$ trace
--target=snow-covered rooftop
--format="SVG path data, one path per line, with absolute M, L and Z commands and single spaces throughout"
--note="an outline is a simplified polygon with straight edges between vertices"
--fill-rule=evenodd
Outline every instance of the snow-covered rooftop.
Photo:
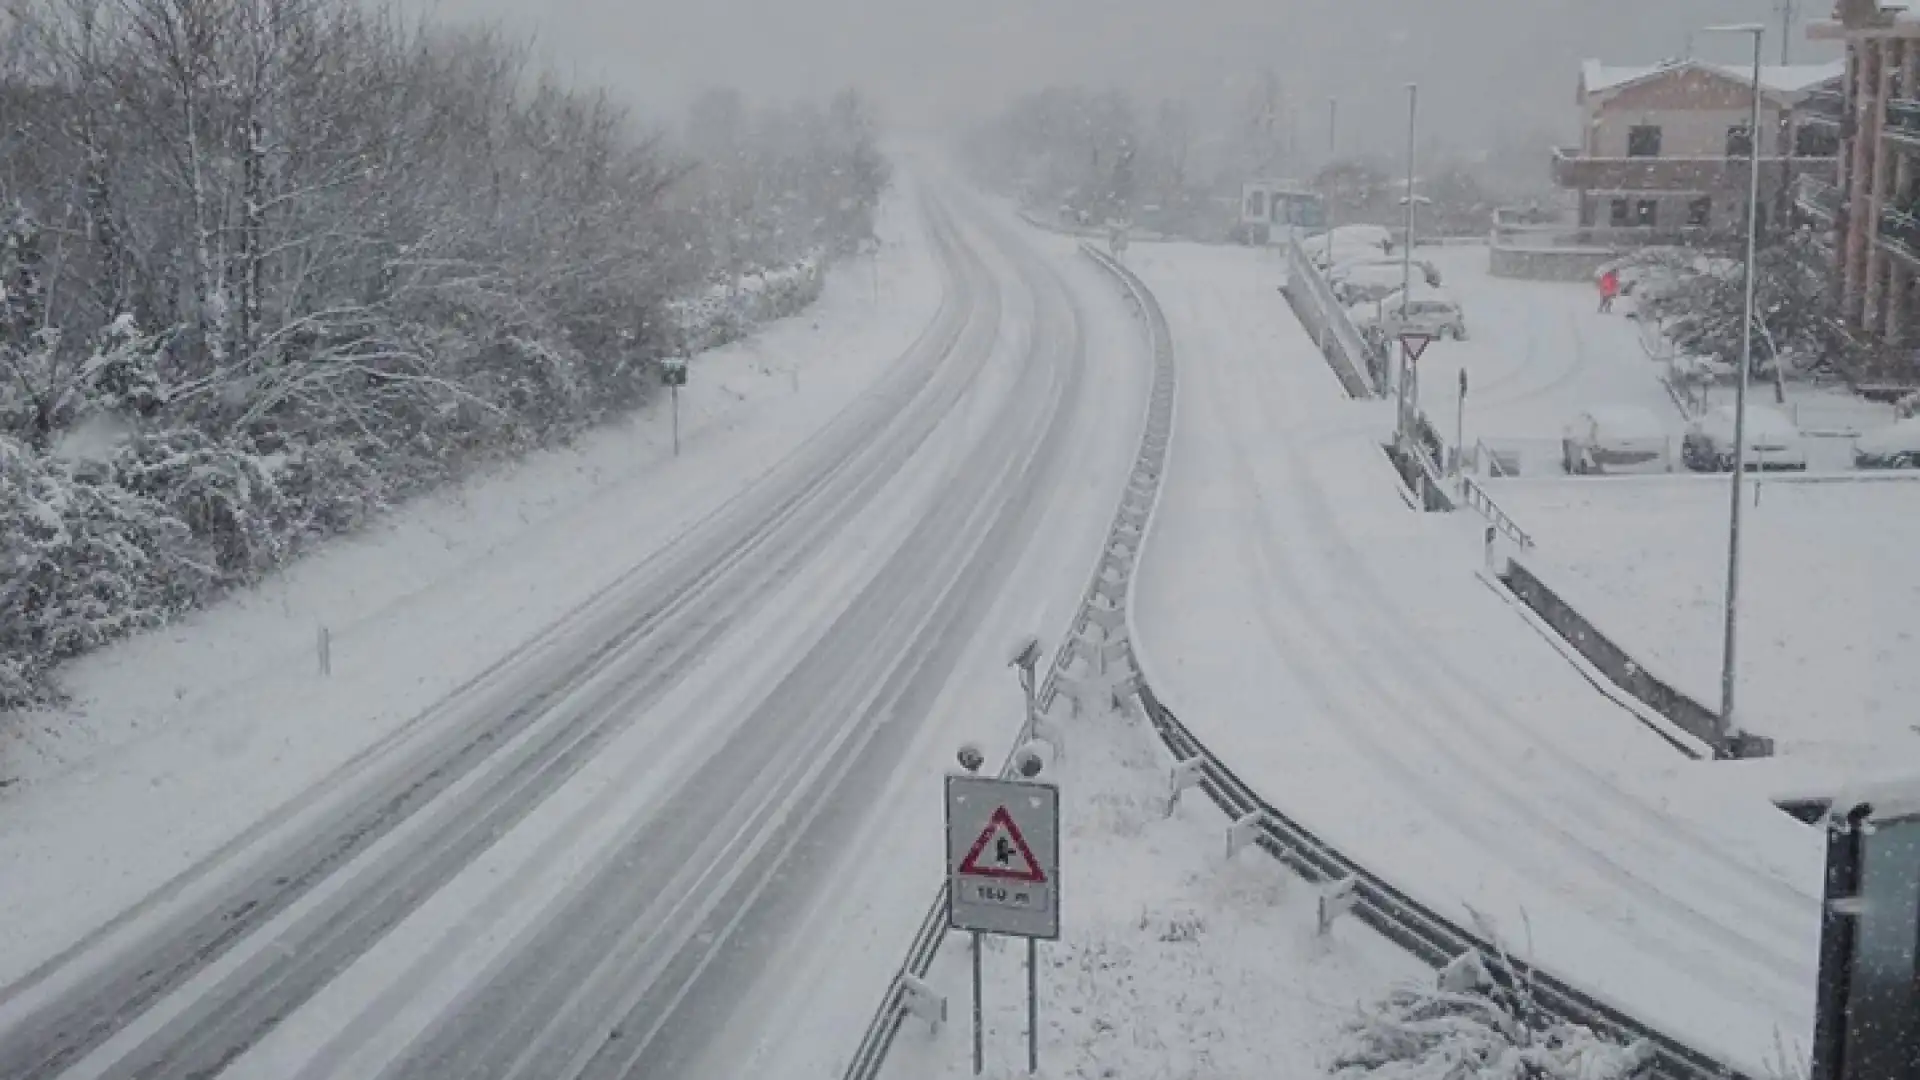
M 1711 72 L 1743 84 L 1751 84 L 1751 67 L 1721 64 L 1693 59 L 1664 61 L 1653 65 L 1627 66 L 1607 65 L 1596 59 L 1588 59 L 1582 65 L 1582 79 L 1587 93 L 1599 93 L 1609 91 L 1667 72 L 1687 68 Z M 1837 60 L 1819 64 L 1783 65 L 1762 66 L 1760 79 L 1761 86 L 1768 91 L 1784 94 L 1801 93 L 1844 74 L 1845 60 Z

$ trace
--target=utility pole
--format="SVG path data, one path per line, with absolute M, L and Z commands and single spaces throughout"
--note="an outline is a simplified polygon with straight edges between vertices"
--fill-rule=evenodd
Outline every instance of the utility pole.
M 1782 19 L 1782 31 L 1780 57 L 1781 66 L 1785 66 L 1791 64 L 1791 44 L 1796 13 L 1796 0 L 1779 0 L 1779 7 Z
M 1407 165 L 1405 197 L 1406 201 L 1406 228 L 1403 245 L 1403 281 L 1400 296 L 1400 308 L 1397 321 L 1404 326 L 1411 298 L 1411 259 L 1414 242 L 1415 218 L 1414 186 L 1415 182 L 1415 153 L 1417 114 L 1417 84 L 1407 83 L 1408 98 Z M 1409 373 L 1404 344 L 1399 351 L 1398 376 L 1396 380 L 1397 400 L 1396 432 L 1399 446 L 1404 447 L 1406 432 L 1407 385 Z

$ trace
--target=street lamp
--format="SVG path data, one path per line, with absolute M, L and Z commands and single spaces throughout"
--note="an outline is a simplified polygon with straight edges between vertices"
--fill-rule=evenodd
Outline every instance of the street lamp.
M 1407 83 L 1408 105 L 1406 204 L 1406 227 L 1403 245 L 1403 282 L 1400 297 L 1399 323 L 1404 324 L 1411 297 L 1411 259 L 1414 237 L 1416 203 L 1414 198 L 1415 168 L 1415 143 L 1417 112 L 1417 83 Z M 1397 399 L 1396 431 L 1398 444 L 1405 447 L 1408 368 L 1406 360 L 1406 348 L 1403 342 L 1398 352 L 1396 383 Z
M 1744 304 L 1741 355 L 1736 385 L 1733 466 L 1725 601 L 1720 733 L 1724 744 L 1738 737 L 1735 718 L 1737 638 L 1741 545 L 1741 531 L 1746 445 L 1745 439 L 1746 403 L 1751 366 L 1755 309 L 1757 236 L 1760 205 L 1762 72 L 1762 53 L 1765 27 L 1759 23 L 1707 27 L 1705 33 L 1752 35 L 1752 95 L 1749 134 L 1750 179 L 1747 221 Z

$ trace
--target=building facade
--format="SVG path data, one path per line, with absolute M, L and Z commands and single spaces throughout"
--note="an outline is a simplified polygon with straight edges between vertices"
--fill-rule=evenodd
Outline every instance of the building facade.
M 1840 0 L 1831 22 L 1815 24 L 1809 34 L 1817 40 L 1843 40 L 1847 54 L 1842 85 L 1822 100 L 1820 109 L 1840 139 L 1840 168 L 1834 189 L 1805 188 L 1799 202 L 1833 224 L 1835 271 L 1840 282 L 1841 316 L 1851 329 L 1902 353 L 1920 344 L 1920 17 L 1880 8 L 1875 3 Z
M 1750 178 L 1752 71 L 1691 59 L 1642 67 L 1613 67 L 1592 60 L 1583 65 L 1578 97 L 1584 120 L 1581 145 L 1554 148 L 1553 173 L 1557 186 L 1577 192 L 1579 223 L 1599 240 L 1642 234 L 1648 238 L 1732 230 L 1744 223 Z M 1838 132 L 1829 124 L 1808 121 L 1802 107 L 1817 91 L 1838 89 L 1845 69 L 1839 63 L 1762 68 L 1761 152 L 1763 220 L 1788 214 L 1798 177 L 1809 176 L 1831 184 L 1836 171 Z

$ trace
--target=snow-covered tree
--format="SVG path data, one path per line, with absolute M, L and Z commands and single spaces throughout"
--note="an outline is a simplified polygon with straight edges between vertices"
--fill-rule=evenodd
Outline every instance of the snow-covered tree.
M 1551 1018 L 1538 1008 L 1526 983 L 1503 985 L 1493 977 L 1479 953 L 1466 953 L 1441 971 L 1433 983 L 1400 987 L 1347 1023 L 1330 1064 L 1337 1080 L 1630 1080 L 1645 1075 L 1654 1058 L 1652 1046 L 1644 1041 L 1626 1045 L 1600 1036 L 1585 1027 Z

